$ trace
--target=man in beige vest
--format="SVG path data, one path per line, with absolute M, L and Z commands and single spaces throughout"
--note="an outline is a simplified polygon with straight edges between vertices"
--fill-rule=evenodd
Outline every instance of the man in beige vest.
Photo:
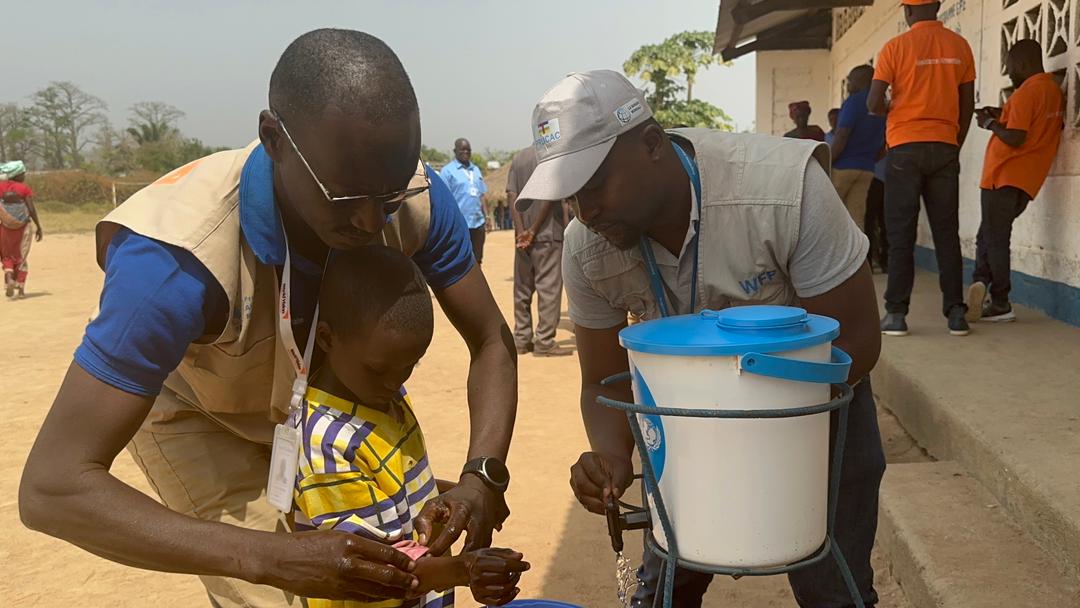
M 468 345 L 472 360 L 468 391 L 472 430 L 467 463 L 456 486 L 428 503 L 415 525 L 436 555 L 467 531 L 469 547 L 486 546 L 508 513 L 502 496 L 510 479 L 504 465 L 517 408 L 515 356 L 509 331 L 474 260 L 466 227 L 450 192 L 432 170 L 419 162 L 420 128 L 417 102 L 409 78 L 393 51 L 374 36 L 350 30 L 318 30 L 302 35 L 285 50 L 270 80 L 269 109 L 259 115 L 259 141 L 241 150 L 222 152 L 181 167 L 131 198 L 99 224 L 97 257 L 106 274 L 98 316 L 91 322 L 29 457 L 20 489 L 20 514 L 26 524 L 112 560 L 137 567 L 200 575 L 215 607 L 299 605 L 298 596 L 346 599 L 401 598 L 415 583 L 408 558 L 383 543 L 336 531 L 284 534 L 287 519 L 265 500 L 275 423 L 285 421 L 292 396 L 321 358 L 308 343 L 324 262 L 331 253 L 379 241 L 408 253 L 424 272 L 437 299 Z M 110 464 L 125 444 L 165 506 L 109 475 Z M 285 502 L 292 496 L 291 478 L 286 480 Z
M 596 405 L 599 394 L 631 402 L 629 387 L 601 388 L 601 379 L 628 370 L 628 358 L 617 337 L 629 317 L 640 320 L 746 304 L 795 305 L 839 320 L 842 330 L 836 344 L 854 358 L 849 381 L 854 386 L 837 517 L 837 539 L 867 606 L 876 602 L 870 556 L 876 529 L 878 487 L 885 465 L 868 374 L 877 361 L 880 345 L 874 289 L 866 262 L 868 244 L 829 182 L 829 150 L 820 143 L 699 129 L 662 130 L 640 92 L 617 72 L 601 70 L 570 75 L 547 92 L 534 110 L 533 125 L 539 164 L 519 198 L 547 200 L 574 197 L 578 214 L 565 233 L 563 272 L 577 339 L 582 378 L 581 407 L 591 447 L 572 468 L 572 487 L 583 507 L 602 514 L 607 499 L 621 496 L 631 482 L 633 441 L 624 413 Z M 798 603 L 805 607 L 848 606 L 853 602 L 834 563 L 828 559 L 789 576 Z M 674 606 L 699 607 L 712 575 L 680 570 L 676 576 Z M 660 560 L 647 551 L 634 606 L 650 606 L 662 584 Z M 658 275 L 656 293 L 650 285 L 651 271 Z

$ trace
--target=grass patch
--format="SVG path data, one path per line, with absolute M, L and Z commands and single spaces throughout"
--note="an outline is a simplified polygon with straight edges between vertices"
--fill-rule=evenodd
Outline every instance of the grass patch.
M 56 201 L 35 201 L 35 205 L 46 234 L 73 233 L 83 233 L 92 232 L 97 222 L 113 209 L 111 203 L 90 203 L 77 205 Z

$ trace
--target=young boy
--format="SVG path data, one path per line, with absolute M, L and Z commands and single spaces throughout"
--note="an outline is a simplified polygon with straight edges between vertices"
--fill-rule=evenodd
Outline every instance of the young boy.
M 327 266 L 322 283 L 316 340 L 325 357 L 311 378 L 302 419 L 302 449 L 295 493 L 295 530 L 334 529 L 390 543 L 416 560 L 415 574 L 420 583 L 410 600 L 369 603 L 309 599 L 308 606 L 315 608 L 376 607 L 439 608 L 453 606 L 453 586 L 469 586 L 476 601 L 486 605 L 503 605 L 517 596 L 519 575 L 530 568 L 520 554 L 506 549 L 486 549 L 453 556 L 429 556 L 412 524 L 426 502 L 438 494 L 422 434 L 403 386 L 431 342 L 433 331 L 433 310 L 427 285 L 419 269 L 401 253 L 380 245 L 335 254 Z

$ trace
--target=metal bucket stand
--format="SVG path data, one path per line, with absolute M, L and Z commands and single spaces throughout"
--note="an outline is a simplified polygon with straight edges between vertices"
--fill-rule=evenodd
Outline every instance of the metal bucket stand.
M 662 608 L 671 608 L 676 567 L 703 573 L 726 575 L 738 578 L 745 576 L 769 576 L 789 573 L 819 563 L 831 554 L 840 571 L 855 606 L 861 608 L 865 606 L 849 567 L 836 541 L 834 532 L 836 509 L 846 437 L 849 406 L 853 396 L 853 389 L 848 384 L 833 384 L 840 392 L 840 396 L 825 404 L 794 408 L 758 410 L 711 410 L 653 407 L 613 400 L 602 396 L 597 398 L 598 404 L 625 412 L 642 462 L 643 493 L 651 494 L 656 510 L 656 517 L 660 522 L 669 546 L 668 552 L 659 547 L 650 533 L 645 534 L 646 548 L 665 561 L 664 592 L 655 596 L 654 605 L 662 598 Z M 833 447 L 828 496 L 826 537 L 821 548 L 807 558 L 787 565 L 771 567 L 712 567 L 685 561 L 679 554 L 676 539 L 643 436 L 636 415 L 641 414 L 658 416 L 731 419 L 773 419 L 808 416 L 838 410 L 838 424 Z M 629 371 L 604 379 L 601 384 L 607 386 L 631 380 Z M 631 511 L 630 516 L 647 512 L 647 507 L 643 506 L 637 512 Z M 636 525 L 620 530 L 646 527 Z M 639 522 L 648 520 L 639 516 L 635 519 Z

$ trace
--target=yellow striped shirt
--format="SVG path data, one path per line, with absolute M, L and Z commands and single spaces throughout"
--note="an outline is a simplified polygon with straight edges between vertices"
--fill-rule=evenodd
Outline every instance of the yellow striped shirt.
M 348 532 L 390 544 L 398 541 L 418 539 L 412 523 L 426 502 L 438 493 L 430 466 L 422 433 L 413 413 L 410 400 L 404 392 L 393 408 L 396 415 L 351 402 L 314 388 L 309 388 L 302 420 L 302 448 L 294 497 L 296 506 L 295 523 L 296 530 L 331 529 Z M 434 592 L 415 600 L 370 603 L 308 599 L 310 608 L 442 608 L 453 606 L 453 589 L 444 593 Z

